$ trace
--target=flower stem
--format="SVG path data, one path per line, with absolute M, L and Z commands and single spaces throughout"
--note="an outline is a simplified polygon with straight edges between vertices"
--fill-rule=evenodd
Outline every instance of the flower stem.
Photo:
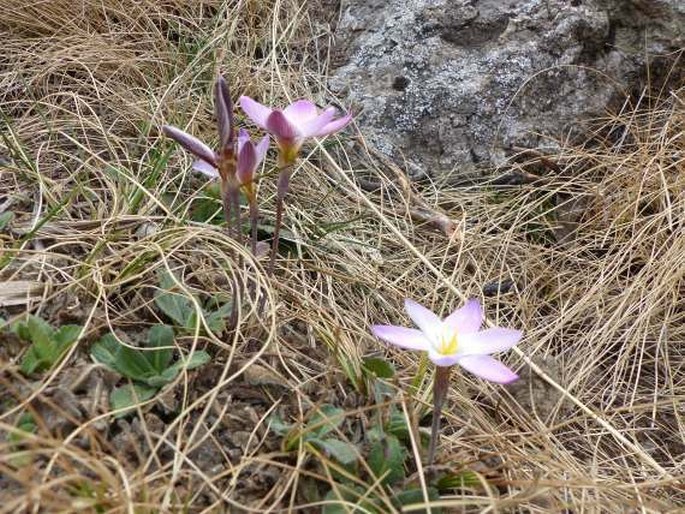
M 438 366 L 434 375 L 433 396 L 433 412 L 431 432 L 428 453 L 428 459 L 427 466 L 433 466 L 437 441 L 439 437 L 442 408 L 449 389 L 449 382 L 451 367 Z
M 230 236 L 233 231 L 233 219 L 232 215 L 233 207 L 233 199 L 230 193 L 229 188 L 222 184 L 222 201 L 224 216 L 227 226 L 227 230 Z
M 289 188 L 290 177 L 292 170 L 292 164 L 284 164 L 281 168 L 278 180 L 276 206 L 276 217 L 273 238 L 271 256 L 268 271 L 268 275 L 273 275 L 276 257 L 278 250 L 280 235 L 280 231 L 282 223 L 284 206 L 284 200 Z
M 256 257 L 257 249 L 257 234 L 258 224 L 259 208 L 256 199 L 253 195 L 249 197 L 249 209 L 251 228 L 251 250 L 254 257 Z
M 238 187 L 230 186 L 228 191 L 230 196 L 233 209 L 234 227 L 235 235 L 235 239 L 238 244 L 242 244 L 241 214 L 240 209 L 240 195 Z

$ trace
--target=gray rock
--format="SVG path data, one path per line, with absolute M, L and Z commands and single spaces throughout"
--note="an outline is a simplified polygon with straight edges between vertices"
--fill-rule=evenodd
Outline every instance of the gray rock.
M 337 27 L 337 67 L 331 75 L 330 88 L 362 112 L 356 117 L 369 141 L 385 154 L 408 164 L 412 176 L 450 177 L 459 180 L 503 163 L 515 146 L 553 149 L 555 145 L 547 136 L 565 138 L 579 134 L 579 120 L 604 114 L 608 105 L 635 84 L 644 67 L 644 53 L 665 52 L 685 45 L 685 0 L 343 0 L 342 15 Z

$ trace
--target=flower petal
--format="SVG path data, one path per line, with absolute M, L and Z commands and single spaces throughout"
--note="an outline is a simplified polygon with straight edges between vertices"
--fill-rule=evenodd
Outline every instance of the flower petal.
M 333 133 L 338 131 L 342 129 L 350 123 L 352 119 L 352 114 L 348 114 L 336 120 L 332 121 L 320 129 L 318 130 L 316 134 L 312 134 L 313 137 L 322 137 Z
M 487 355 L 467 355 L 458 359 L 457 363 L 468 371 L 486 380 L 504 384 L 512 382 L 519 378 L 517 374 L 499 361 Z
M 240 149 L 241 145 L 250 140 L 250 135 L 248 131 L 244 128 L 240 128 L 238 132 L 238 144 L 239 146 L 238 151 L 240 151 Z
M 445 367 L 451 366 L 455 364 L 459 361 L 460 357 L 458 354 L 451 354 L 445 355 L 435 351 L 431 346 L 428 350 L 428 354 L 429 358 L 435 365 Z
M 239 149 L 238 153 L 236 174 L 238 179 L 241 184 L 245 184 L 252 182 L 255 169 L 257 165 L 257 155 L 253 144 L 250 140 L 248 135 L 246 142 L 244 139 L 242 144 L 239 143 Z
M 387 325 L 373 325 L 371 329 L 374 335 L 386 342 L 402 348 L 416 350 L 425 350 L 430 347 L 430 342 L 426 339 L 421 331 L 414 329 L 399 326 Z
M 442 323 L 439 317 L 427 308 L 416 302 L 410 299 L 405 299 L 405 309 L 411 319 L 431 341 L 435 339 L 442 327 Z
M 217 168 L 203 160 L 197 160 L 193 162 L 192 168 L 197 171 L 198 171 L 211 178 L 217 178 L 220 176 Z
M 477 332 L 481 326 L 483 321 L 483 310 L 479 300 L 475 299 L 469 299 L 464 306 L 456 310 L 444 320 L 445 323 L 460 334 Z
M 292 141 L 302 136 L 296 127 L 295 127 L 281 111 L 275 110 L 267 117 L 265 128 L 275 136 L 279 140 L 285 140 Z
M 215 85 L 215 113 L 217 120 L 221 149 L 230 143 L 233 137 L 233 104 L 230 95 L 229 89 L 227 84 L 223 77 L 218 75 Z
M 482 331 L 465 334 L 459 334 L 458 339 L 458 353 L 462 355 L 482 355 L 505 351 L 510 349 L 518 343 L 522 336 L 522 331 L 496 327 L 487 329 Z
M 256 146 L 257 160 L 258 164 L 262 162 L 264 159 L 268 150 L 270 142 L 268 134 L 262 138 Z
M 199 158 L 216 167 L 217 163 L 216 154 L 211 148 L 195 137 L 175 127 L 167 125 L 162 126 L 163 133 L 168 137 L 173 139 L 187 150 Z
M 261 128 L 266 130 L 266 123 L 269 116 L 273 111 L 269 108 L 259 103 L 247 96 L 240 96 L 239 102 L 242 109 L 251 120 Z
M 320 114 L 317 117 L 302 125 L 300 129 L 302 133 L 305 137 L 317 137 L 322 128 L 329 124 L 334 117 L 338 110 L 333 107 L 329 107 Z
M 299 127 L 315 119 L 318 115 L 318 109 L 314 103 L 306 99 L 302 99 L 296 101 L 284 109 L 283 112 L 291 123 Z

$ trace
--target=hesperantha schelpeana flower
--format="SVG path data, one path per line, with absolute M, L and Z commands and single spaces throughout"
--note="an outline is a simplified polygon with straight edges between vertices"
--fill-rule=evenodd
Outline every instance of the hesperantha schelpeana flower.
M 249 133 L 244 129 L 241 128 L 238 134 L 237 145 L 236 177 L 249 199 L 255 195 L 254 188 L 254 176 L 257 169 L 263 160 L 268 150 L 269 144 L 269 137 L 265 136 L 256 144 L 251 141 Z M 219 178 L 220 174 L 216 165 L 202 157 L 196 154 L 199 158 L 193 164 L 193 169 L 202 173 L 211 178 Z M 185 137 L 189 135 L 184 133 Z
M 276 209 L 276 219 L 272 244 L 271 256 L 268 272 L 272 275 L 277 252 L 283 215 L 284 200 L 288 190 L 291 170 L 298 157 L 303 142 L 310 137 L 322 137 L 333 133 L 342 129 L 350 123 L 352 115 L 348 113 L 336 119 L 337 109 L 333 107 L 327 108 L 320 112 L 316 105 L 311 101 L 304 99 L 297 100 L 283 110 L 270 108 L 261 104 L 247 96 L 241 96 L 239 102 L 242 109 L 253 122 L 273 135 L 279 150 L 278 164 L 280 169 L 277 188 Z
M 329 107 L 320 112 L 314 103 L 305 99 L 298 100 L 282 110 L 270 108 L 257 102 L 248 96 L 241 96 L 239 102 L 242 109 L 253 122 L 261 128 L 273 135 L 281 152 L 281 157 L 284 164 L 290 164 L 295 161 L 305 139 L 311 137 L 322 137 L 341 130 L 350 123 L 353 116 L 349 113 L 336 119 L 337 109 L 333 107 Z
M 222 194 L 227 222 L 232 223 L 232 210 L 238 226 L 240 218 L 239 211 L 238 188 L 242 187 L 249 201 L 252 226 L 252 248 L 256 248 L 257 205 L 254 184 L 254 174 L 265 156 L 269 146 L 269 137 L 265 136 L 256 144 L 251 141 L 249 134 L 245 129 L 240 129 L 236 139 L 234 125 L 233 106 L 227 84 L 220 75 L 215 84 L 215 111 L 220 142 L 218 151 L 214 151 L 207 145 L 195 137 L 175 127 L 167 125 L 163 127 L 164 134 L 173 139 L 197 158 L 193 164 L 193 169 L 211 178 L 221 178 Z M 241 228 L 235 226 L 238 234 Z
M 465 305 L 442 320 L 436 314 L 413 300 L 407 299 L 404 305 L 409 316 L 420 329 L 416 329 L 390 325 L 374 325 L 371 330 L 378 338 L 401 348 L 426 351 L 430 360 L 436 365 L 433 386 L 433 417 L 427 462 L 428 466 L 433 466 L 440 425 L 441 411 L 449 389 L 449 379 L 451 367 L 456 364 L 476 375 L 490 381 L 500 383 L 509 383 L 519 378 L 515 373 L 499 361 L 493 358 L 490 354 L 508 350 L 518 343 L 522 335 L 520 331 L 496 327 L 480 330 L 484 319 L 483 312 L 480 302 L 474 299 L 467 301 Z
M 371 330 L 375 336 L 390 344 L 406 349 L 426 351 L 430 360 L 439 367 L 448 367 L 456 364 L 479 377 L 493 382 L 505 384 L 517 379 L 518 375 L 502 363 L 491 356 L 491 354 L 508 350 L 517 344 L 522 335 L 521 331 L 497 327 L 480 330 L 484 319 L 483 312 L 480 302 L 474 299 L 467 301 L 465 305 L 442 320 L 432 311 L 412 300 L 406 299 L 405 308 L 409 316 L 419 329 L 388 325 L 374 325 Z

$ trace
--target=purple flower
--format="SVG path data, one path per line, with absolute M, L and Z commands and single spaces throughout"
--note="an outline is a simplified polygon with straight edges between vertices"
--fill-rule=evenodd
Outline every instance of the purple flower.
M 251 140 L 249 134 L 246 129 L 240 129 L 238 136 L 238 150 L 237 169 L 236 174 L 239 182 L 245 189 L 249 195 L 254 196 L 253 183 L 255 171 L 263 160 L 267 152 L 269 145 L 269 137 L 265 136 L 255 145 Z
M 173 126 L 165 125 L 162 128 L 164 134 L 174 140 L 199 159 L 193 163 L 193 168 L 214 178 L 220 176 L 225 184 L 232 180 L 235 173 L 235 153 L 236 149 L 233 116 L 233 107 L 227 83 L 222 77 L 218 75 L 214 88 L 214 104 L 219 136 L 219 149 L 217 153 L 207 145 L 195 137 Z
M 195 137 L 173 126 L 165 125 L 162 128 L 163 133 L 168 137 L 174 140 L 200 160 L 194 162 L 193 167 L 206 174 L 212 173 L 207 171 L 210 166 L 214 171 L 215 175 L 211 176 L 218 176 L 218 172 L 216 172 L 219 157 L 217 153 L 204 143 Z M 199 167 L 194 167 L 197 163 Z
M 320 112 L 314 103 L 304 99 L 298 100 L 282 110 L 271 109 L 246 96 L 242 96 L 239 100 L 240 105 L 244 112 L 260 127 L 273 135 L 283 154 L 285 162 L 290 162 L 294 161 L 304 140 L 309 137 L 321 137 L 340 130 L 350 123 L 352 115 L 348 114 L 336 119 L 337 109 L 330 107 Z
M 237 152 L 236 175 L 239 183 L 250 191 L 254 176 L 256 170 L 266 155 L 269 145 L 269 139 L 266 135 L 256 144 L 251 141 L 249 134 L 246 129 L 240 129 L 238 134 L 237 143 Z M 218 156 L 212 161 L 194 152 L 193 153 L 200 158 L 193 162 L 193 169 L 202 173 L 211 178 L 217 178 L 221 176 L 215 164 L 217 162 Z M 181 131 L 177 131 L 188 137 L 193 137 Z M 187 150 L 188 146 L 183 145 Z M 175 139 L 180 142 L 176 137 Z
M 496 327 L 480 330 L 483 320 L 483 311 L 479 301 L 472 299 L 443 320 L 423 306 L 407 298 L 404 305 L 409 316 L 420 329 L 416 329 L 387 325 L 373 325 L 372 330 L 375 336 L 389 343 L 406 349 L 427 351 L 429 357 L 436 365 L 445 367 L 457 364 L 481 378 L 498 383 L 509 383 L 519 378 L 515 373 L 499 361 L 490 356 L 490 354 L 505 351 L 516 345 L 522 336 L 521 331 Z

